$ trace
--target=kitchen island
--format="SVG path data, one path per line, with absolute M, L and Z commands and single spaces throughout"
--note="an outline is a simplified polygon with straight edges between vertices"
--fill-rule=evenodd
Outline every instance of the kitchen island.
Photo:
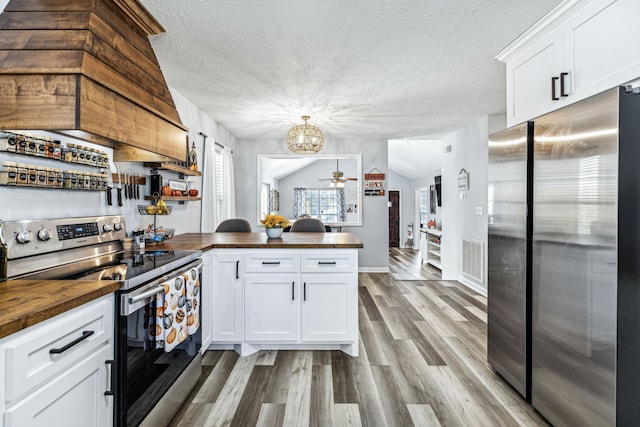
M 204 254 L 203 291 L 203 348 L 222 349 L 233 349 L 243 356 L 260 350 L 287 349 L 310 349 L 341 350 L 353 356 L 358 356 L 358 249 L 364 247 L 356 235 L 349 233 L 284 233 L 280 239 L 270 239 L 263 233 L 191 233 L 179 235 L 153 248 L 172 250 L 202 250 Z

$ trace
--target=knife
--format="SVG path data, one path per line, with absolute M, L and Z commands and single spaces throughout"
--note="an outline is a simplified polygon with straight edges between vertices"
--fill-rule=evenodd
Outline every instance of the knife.
M 137 173 L 136 175 L 136 180 L 135 184 L 136 189 L 135 194 L 136 192 L 136 199 L 139 199 L 140 197 L 140 190 L 139 186 L 140 182 L 140 177 Z
M 132 176 L 131 172 L 128 172 L 128 176 L 127 183 L 128 185 L 129 199 L 131 199 L 133 198 L 132 185 Z
M 106 196 L 107 204 L 108 206 L 112 206 L 112 198 L 113 180 L 111 171 L 109 168 L 108 172 L 108 176 L 106 188 Z
M 128 177 L 126 171 L 124 174 L 124 198 L 127 199 L 129 198 L 129 190 Z
M 122 199 L 122 180 L 117 163 L 116 165 L 116 170 L 118 178 L 117 196 L 118 206 L 122 207 L 123 206 Z

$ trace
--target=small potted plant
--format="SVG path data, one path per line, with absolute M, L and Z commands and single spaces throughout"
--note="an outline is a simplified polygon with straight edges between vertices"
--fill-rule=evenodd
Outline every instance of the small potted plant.
M 281 237 L 285 227 L 289 226 L 289 221 L 281 215 L 275 214 L 267 214 L 265 218 L 259 221 L 265 228 L 266 233 L 269 238 L 277 238 Z

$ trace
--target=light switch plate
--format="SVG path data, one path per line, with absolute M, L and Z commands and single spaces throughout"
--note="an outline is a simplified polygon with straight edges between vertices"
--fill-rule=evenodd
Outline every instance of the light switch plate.
M 476 206 L 475 209 L 475 214 L 476 216 L 480 216 L 483 215 L 483 207 L 481 206 Z

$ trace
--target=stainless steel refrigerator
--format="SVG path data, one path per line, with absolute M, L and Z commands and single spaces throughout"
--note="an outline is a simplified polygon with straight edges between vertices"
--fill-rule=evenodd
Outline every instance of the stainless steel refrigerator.
M 488 352 L 489 363 L 509 382 L 525 396 L 540 413 L 556 426 L 640 426 L 640 96 L 623 88 L 616 88 L 536 119 L 517 137 L 512 136 L 500 145 L 503 133 L 490 137 L 489 201 Z M 521 173 L 513 179 L 501 177 L 509 160 L 508 141 L 523 141 L 530 154 L 508 168 Z M 515 205 L 521 213 L 524 202 L 524 215 L 516 221 Z M 527 174 L 526 184 L 521 183 L 523 174 Z

